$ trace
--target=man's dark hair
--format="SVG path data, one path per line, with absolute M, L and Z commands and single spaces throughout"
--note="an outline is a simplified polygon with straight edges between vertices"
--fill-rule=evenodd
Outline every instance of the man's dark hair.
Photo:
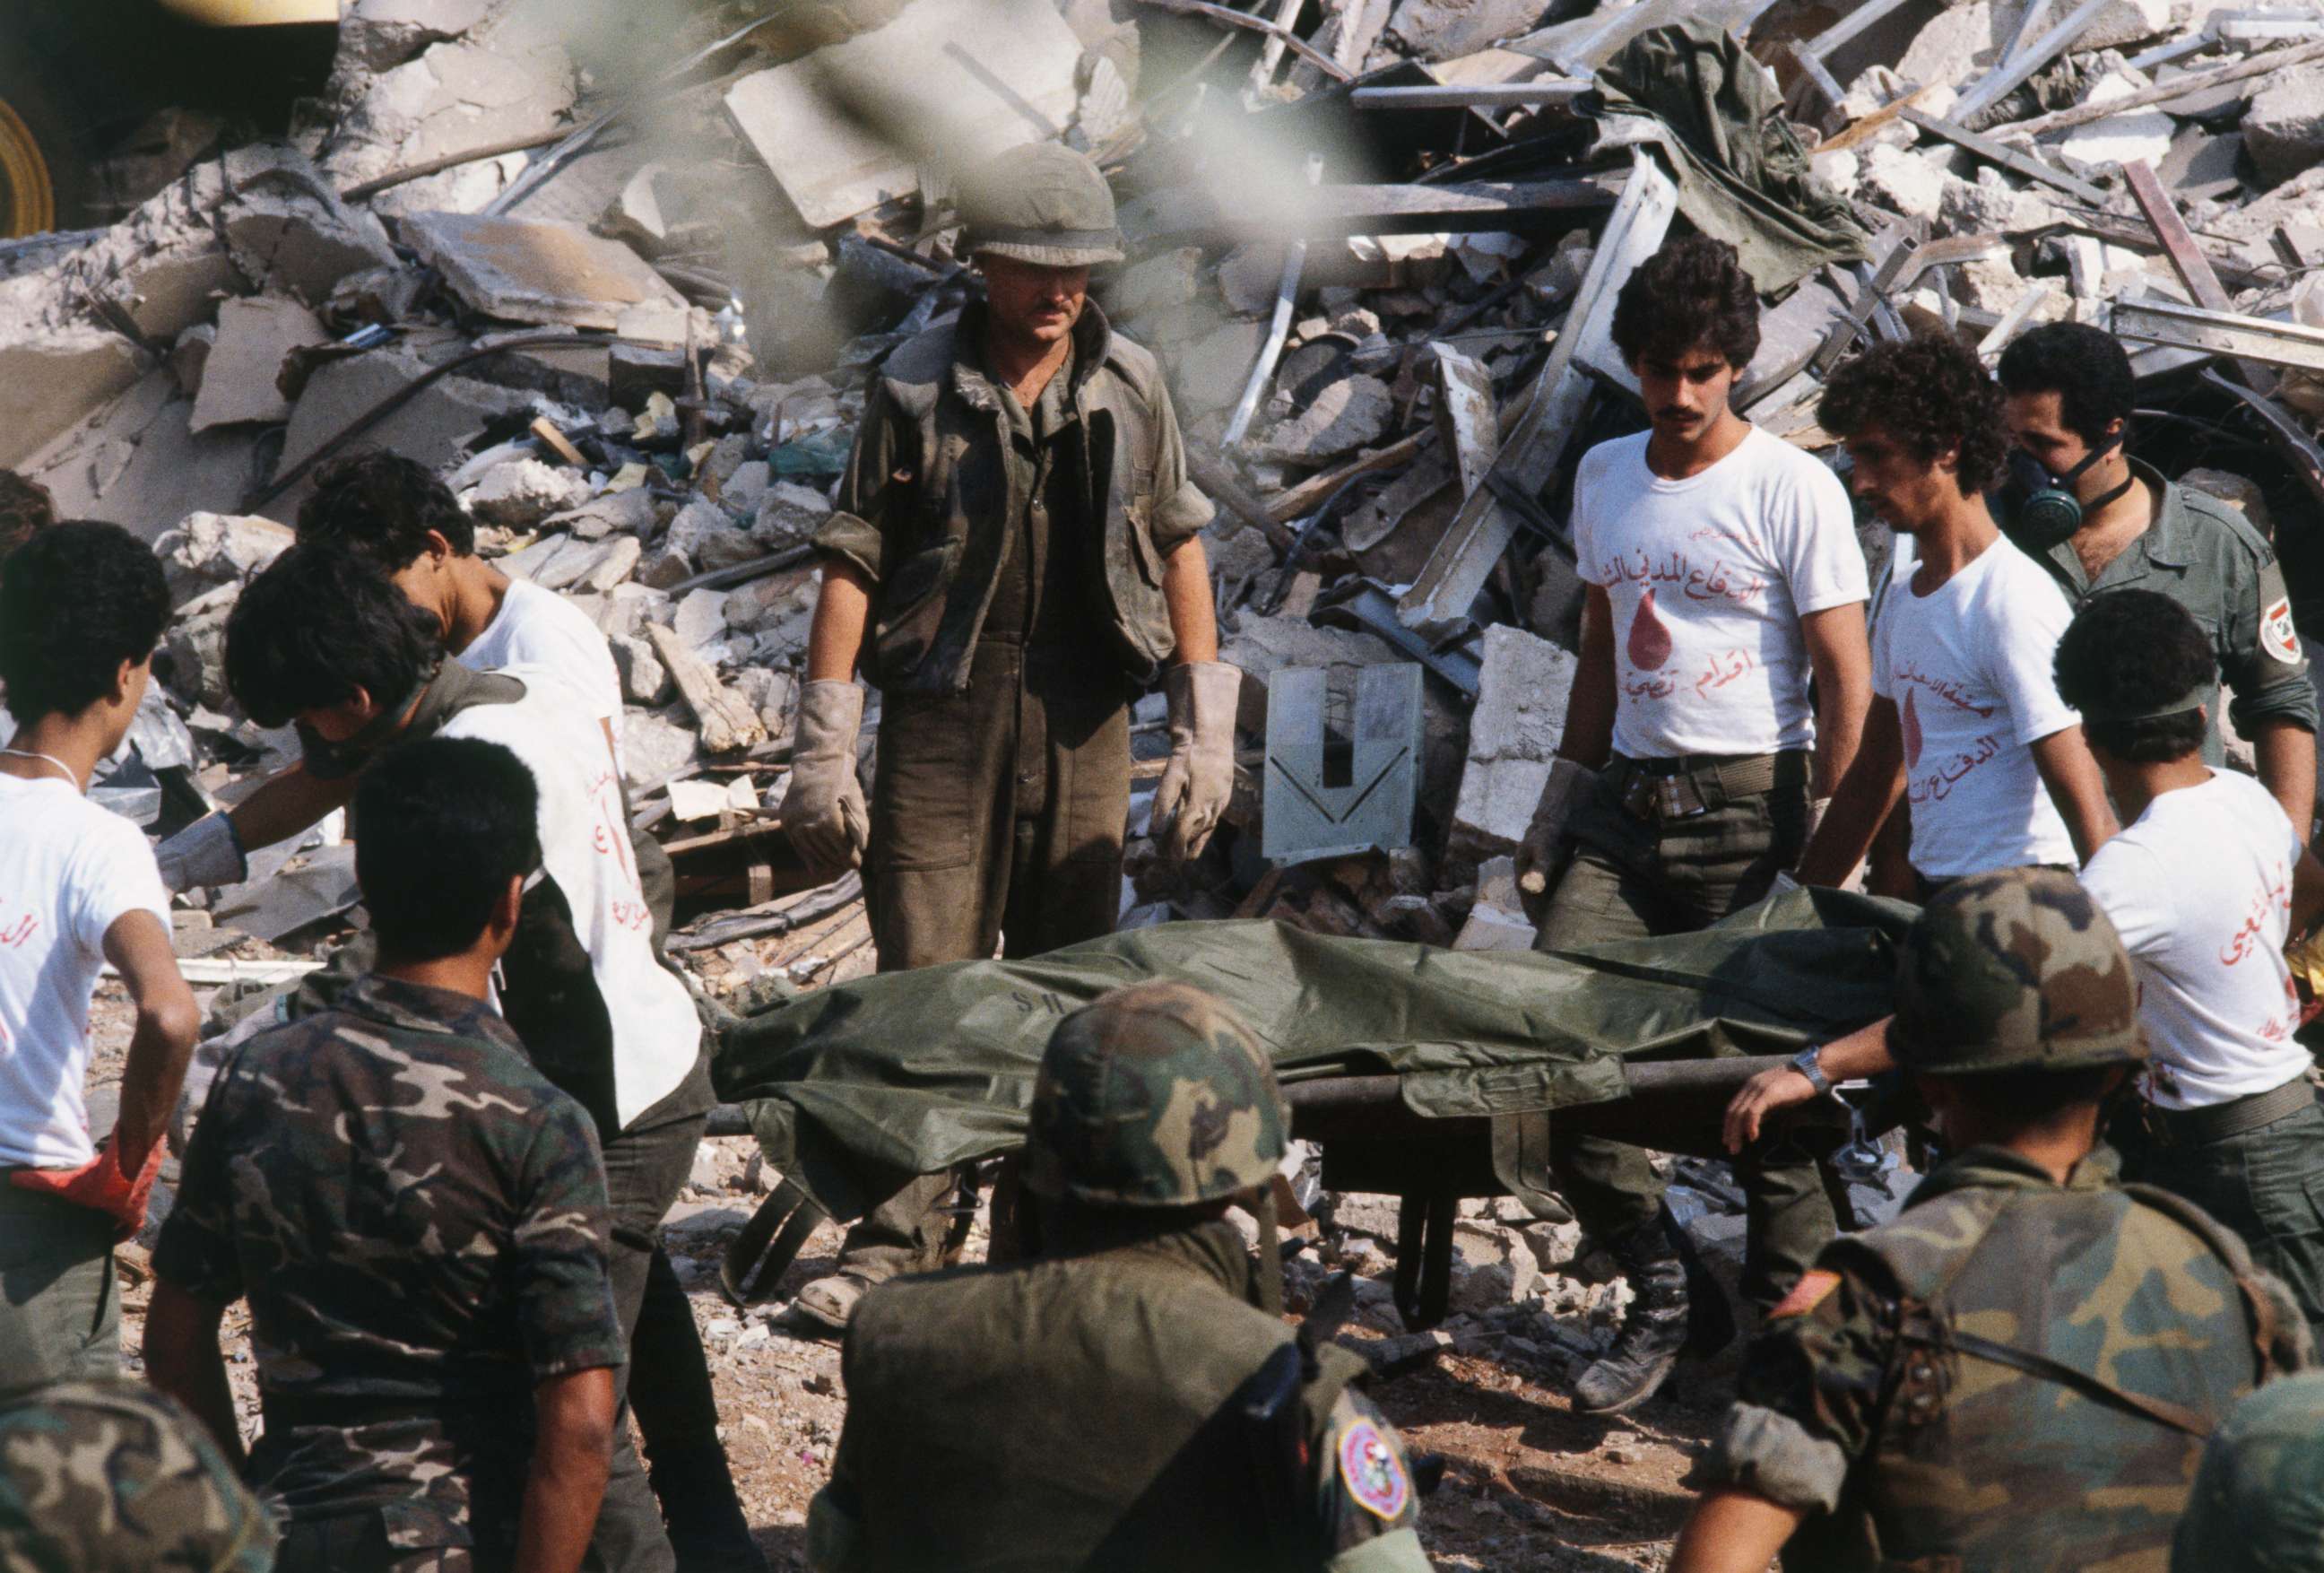
M 2150 710 L 2215 684 L 2218 670 L 2210 643 L 2190 612 L 2169 597 L 2146 589 L 2119 589 L 2095 596 L 2077 612 L 2055 651 L 2053 671 L 2059 697 L 2081 713 L 2088 742 L 2131 763 L 2162 763 L 2199 751 L 2208 730 L 2206 717 L 2198 710 L 2137 720 L 2113 719 L 2109 717 Z
M 1635 363 L 1647 356 L 1680 356 L 1705 345 L 1718 351 L 1738 373 L 1750 363 L 1760 342 L 1759 305 L 1756 285 L 1729 243 L 1698 236 L 1669 242 L 1634 270 L 1618 292 L 1610 331 L 1614 343 L 1627 361 Z
M 301 542 L 283 552 L 246 587 L 227 619 L 226 659 L 227 686 L 244 710 L 263 726 L 280 726 L 302 712 L 345 703 L 360 689 L 383 706 L 407 699 L 440 659 L 440 625 L 433 616 L 414 606 L 375 565 L 340 548 Z
M 474 553 L 474 527 L 448 488 L 427 467 L 399 455 L 372 449 L 337 458 L 318 470 L 315 492 L 300 505 L 297 525 L 299 541 L 336 544 L 371 560 L 392 575 L 423 555 L 430 530 L 441 534 L 458 556 Z
M 77 715 L 110 692 L 121 662 L 141 662 L 150 658 L 172 611 L 165 575 L 151 549 L 117 524 L 69 520 L 43 527 L 0 562 L 0 685 L 5 686 L 7 708 L 22 725 L 52 713 Z
M 0 560 L 4 560 L 38 532 L 56 523 L 54 501 L 45 486 L 12 470 L 0 469 Z
M 1965 495 L 1983 492 L 1998 475 L 2011 442 L 2003 416 L 2002 394 L 1973 352 L 1948 336 L 1927 333 L 1903 342 L 1881 343 L 1838 368 L 1821 396 L 1818 421 L 1825 430 L 1843 440 L 1876 428 L 1921 461 L 1932 464 L 1948 450 L 1958 450 L 1957 482 Z
M 2135 400 L 2135 378 L 2126 352 L 2114 337 L 2089 324 L 2060 321 L 2040 325 L 2012 342 L 2004 352 L 1997 367 L 2000 384 L 2009 395 L 2057 392 L 2060 395 L 2062 423 L 2090 446 L 2100 441 L 2112 421 L 2131 419 Z
M 478 739 L 433 737 L 391 750 L 363 774 L 355 797 L 356 877 L 383 955 L 400 960 L 429 960 L 460 953 L 476 942 L 511 878 L 528 875 L 540 865 L 537 783 L 516 754 L 502 745 Z

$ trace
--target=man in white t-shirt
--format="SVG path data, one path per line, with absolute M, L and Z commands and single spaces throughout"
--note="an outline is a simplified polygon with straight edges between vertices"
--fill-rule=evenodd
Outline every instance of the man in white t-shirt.
M 1844 442 L 1853 464 L 1853 486 L 1895 529 L 1914 538 L 1917 568 L 1886 597 L 1873 642 L 1875 696 L 1861 746 L 1798 866 L 1801 884 L 1838 885 L 1865 856 L 1879 827 L 1901 796 L 1911 804 L 1911 859 L 1924 897 L 1955 879 L 1997 868 L 2031 865 L 2075 867 L 2116 828 L 2075 713 L 2056 696 L 2051 661 L 2071 612 L 2050 578 L 2001 535 L 1980 495 L 1997 472 L 2008 445 L 1999 392 L 1972 352 L 1947 338 L 1931 336 L 1875 347 L 1835 373 L 1820 405 L 1821 425 Z
M 90 803 L 83 794 L 97 763 L 121 746 L 148 685 L 151 653 L 171 614 L 166 580 L 150 549 L 114 524 L 67 522 L 42 529 L 0 563 L 0 681 L 18 728 L 0 753 L 0 1387 L 113 1375 L 118 1368 L 118 1297 L 113 1284 L 112 1245 L 138 1231 L 200 1017 L 175 962 L 168 904 L 151 851 L 137 827 Z M 114 1130 L 101 1151 L 92 1142 L 84 1096 L 90 1003 L 106 961 L 121 973 L 137 1011 Z
M 1695 237 L 1669 244 L 1634 272 L 1618 296 L 1611 335 L 1639 379 L 1653 426 L 1586 453 L 1575 483 L 1571 533 L 1585 597 L 1578 669 L 1560 750 L 1520 855 L 1520 875 L 1549 892 L 1536 947 L 1548 951 L 1700 929 L 1760 898 L 1800 854 L 1817 800 L 1849 764 L 1870 691 L 1865 623 L 1866 569 L 1843 486 L 1821 462 L 1738 416 L 1727 395 L 1758 345 L 1757 291 L 1726 243 Z M 1595 1137 L 1560 1136 L 1553 1121 L 1551 1166 L 1585 1230 L 1609 1247 L 1631 1279 L 1635 1300 L 1615 1346 L 1577 1381 L 1577 1405 L 1598 1413 L 1624 1411 L 1651 1395 L 1690 1341 L 1701 1352 L 1723 1341 L 1714 1288 L 1685 1267 L 1683 1238 L 1662 1207 L 1662 1187 L 1641 1149 Z M 1838 1226 L 1831 1194 L 1803 1154 L 1764 1164 L 1755 1152 L 1738 1167 L 1754 1205 L 1743 1288 L 1762 1305 L 1778 1301 Z
M 438 624 L 444 649 L 472 671 L 526 665 L 550 671 L 580 699 L 601 729 L 618 768 L 622 759 L 617 733 L 623 708 L 618 674 L 605 636 L 580 610 L 558 594 L 511 577 L 474 554 L 474 525 L 447 486 L 427 467 L 397 454 L 366 449 L 337 460 L 318 471 L 317 488 L 299 511 L 298 539 L 342 547 L 378 569 Z M 295 764 L 260 785 L 226 815 L 208 818 L 162 845 L 160 856 L 165 880 L 177 890 L 235 883 L 246 876 L 245 853 L 288 839 L 347 803 L 355 788 L 352 778 L 327 781 Z
M 260 725 L 298 725 L 309 773 L 326 782 L 351 779 L 395 745 L 437 736 L 477 738 L 509 747 L 536 778 L 543 874 L 527 892 L 514 939 L 502 960 L 501 1012 L 544 1076 L 581 1102 L 598 1125 L 614 1226 L 611 1260 L 615 1310 L 632 1344 L 632 1364 L 621 1382 L 662 1380 L 685 1348 L 641 1349 L 635 1333 L 655 1255 L 657 1226 L 688 1174 L 712 1099 L 698 1019 L 683 982 L 659 963 L 652 941 L 653 921 L 629 842 L 621 788 L 602 743 L 558 674 L 530 667 L 482 674 L 440 658 L 437 625 L 368 563 L 337 547 L 298 544 L 247 586 L 227 623 L 226 672 L 235 700 Z M 629 1444 L 624 1420 L 594 1546 L 612 1569 L 669 1569 L 675 1562 L 660 1513 Z M 699 1349 L 691 1319 L 673 1334 Z M 698 1469 L 724 1471 L 723 1457 L 696 1460 Z
M 2202 756 L 2218 671 L 2209 637 L 2175 598 L 2150 590 L 2119 589 L 2093 596 L 2075 617 L 2056 653 L 2058 688 L 2082 714 L 2089 746 L 2128 825 L 2090 859 L 2080 878 L 2119 930 L 2141 986 L 2140 1016 L 2153 1052 L 2144 1105 L 2111 1133 L 2125 1157 L 2125 1176 L 2182 1194 L 2244 1237 L 2256 1261 L 2289 1284 L 2316 1331 L 2324 1335 L 2324 1115 L 2307 1077 L 2313 1057 L 2295 1038 L 2301 1010 L 2283 947 L 2324 915 L 2324 872 L 2264 784 L 2205 763 Z

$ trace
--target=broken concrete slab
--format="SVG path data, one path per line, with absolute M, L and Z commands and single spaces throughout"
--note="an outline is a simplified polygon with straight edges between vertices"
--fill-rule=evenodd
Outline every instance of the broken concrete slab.
M 292 412 L 277 474 L 287 472 L 364 413 L 419 379 L 429 368 L 408 349 L 380 349 L 330 362 L 313 373 Z M 432 467 L 443 465 L 493 418 L 514 414 L 529 406 L 523 395 L 457 375 L 440 377 L 366 431 L 363 440 Z M 296 492 L 272 504 L 275 508 L 295 508 Z
M 1506 856 L 1486 859 L 1478 867 L 1476 901 L 1452 948 L 1456 950 L 1531 950 L 1536 933 L 1536 924 L 1525 914 L 1514 859 Z
M 1398 0 L 1387 28 L 1388 35 L 1417 59 L 1434 62 L 1450 62 L 1480 51 L 1533 28 L 1545 13 L 1541 0 Z
M 700 761 L 700 745 L 694 733 L 650 711 L 626 708 L 618 724 L 624 778 L 633 795 L 649 791 L 677 777 L 694 773 Z
M 917 0 L 883 26 L 819 50 L 813 56 L 745 77 L 725 95 L 727 111 L 809 228 L 825 229 L 887 201 L 918 192 L 919 162 L 962 170 L 1011 145 L 1062 135 L 1077 108 L 1081 42 L 1047 0 Z
M 14 467 L 130 388 L 145 370 L 136 347 L 120 335 L 85 326 L 14 336 L 0 348 L 0 467 Z
M 340 280 L 359 271 L 398 264 L 383 227 L 371 213 L 347 206 L 304 154 L 287 143 L 260 143 L 233 150 L 220 162 L 229 196 L 218 212 L 218 226 L 235 264 L 253 288 L 263 292 L 288 291 L 312 307 L 325 305 Z
M 1549 642 L 1504 624 L 1487 627 L 1481 643 L 1479 698 L 1470 728 L 1467 767 L 1462 775 L 1448 847 L 1478 859 L 1513 852 L 1528 828 L 1562 736 L 1576 665 L 1574 655 Z
M 758 503 L 750 536 L 764 551 L 774 551 L 807 543 L 835 510 L 831 501 L 821 491 L 792 482 L 777 482 L 769 486 Z
M 749 749 L 766 738 L 767 729 L 755 707 L 720 683 L 714 670 L 687 646 L 679 632 L 655 626 L 648 628 L 647 637 L 700 726 L 700 746 L 713 754 L 729 754 Z
M 150 257 L 132 265 L 124 274 L 115 296 L 140 333 L 153 340 L 173 340 L 189 328 L 212 320 L 221 296 L 243 293 L 250 285 L 224 245 L 213 240 L 198 251 Z
M 2046 146 L 2048 154 L 2075 172 L 2094 171 L 2134 162 L 2157 164 L 2167 156 L 2177 125 L 2170 115 L 2156 107 L 2110 116 L 2070 131 Z M 2135 73 L 2116 71 L 2091 87 L 2083 102 L 2093 106 L 2128 97 L 2148 85 Z
M 1258 447 L 1267 456 L 1309 465 L 1319 465 L 1379 441 L 1385 433 L 1394 411 L 1394 398 L 1387 384 L 1375 377 L 1359 374 L 1342 378 L 1321 389 L 1304 412 L 1271 430 Z
M 2324 71 L 2312 68 L 2273 79 L 2253 97 L 2242 122 L 2244 143 L 2263 179 L 2270 185 L 2280 184 L 2324 161 Z
M 542 520 L 543 531 L 563 530 L 580 539 L 594 541 L 618 534 L 644 535 L 656 523 L 656 509 L 651 492 L 641 486 L 601 495 Z
M 551 466 L 537 458 L 525 458 L 496 465 L 481 477 L 467 500 L 471 512 L 489 523 L 514 530 L 528 530 L 554 514 L 576 507 L 588 498 L 589 484 L 586 477 L 569 469 Z
M 632 536 L 622 535 L 594 541 L 569 535 L 555 535 L 501 560 L 495 565 L 512 576 L 525 578 L 548 589 L 604 594 L 630 577 L 643 553 L 641 544 Z
M 491 12 L 491 0 L 349 0 L 342 11 L 337 37 L 339 60 L 353 62 L 372 72 L 383 72 L 405 62 L 428 46 L 458 37 L 484 23 Z
M 168 579 L 173 606 L 182 606 L 224 584 L 240 587 L 292 544 L 294 537 L 291 528 L 264 517 L 195 512 L 152 543 Z
M 661 704 L 670 697 L 672 687 L 668 673 L 646 640 L 629 634 L 608 634 L 608 643 L 622 685 L 624 703 L 651 707 Z
M 637 306 L 659 306 L 683 313 L 687 303 L 645 261 L 626 246 L 572 225 L 433 212 L 408 216 L 400 224 L 401 235 L 424 262 L 438 269 L 454 292 L 480 313 L 504 320 L 610 330 L 620 327 L 624 311 Z
M 206 357 L 189 426 L 195 433 L 225 425 L 280 423 L 288 420 L 292 406 L 279 386 L 284 366 L 296 350 L 330 340 L 330 332 L 314 312 L 296 300 L 280 295 L 227 300 L 218 309 L 215 338 Z
M 190 430 L 192 402 L 181 395 L 173 372 L 158 367 L 17 467 L 49 488 L 61 515 L 114 522 L 150 541 L 195 510 L 237 514 L 259 475 L 260 452 L 254 428 L 225 428 L 195 435 Z

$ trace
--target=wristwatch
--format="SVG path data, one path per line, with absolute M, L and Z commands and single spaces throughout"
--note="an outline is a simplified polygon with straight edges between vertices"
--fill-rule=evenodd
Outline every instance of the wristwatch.
M 1790 1067 L 1804 1078 L 1818 1096 L 1829 1093 L 1833 1084 L 1821 1069 L 1819 1059 L 1822 1044 L 1812 1044 L 1803 1050 L 1790 1061 Z

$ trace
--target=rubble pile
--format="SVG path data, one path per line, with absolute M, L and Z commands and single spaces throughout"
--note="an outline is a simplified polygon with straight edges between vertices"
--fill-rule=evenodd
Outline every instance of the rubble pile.
M 738 939 L 807 931 L 844 908 L 807 884 L 778 828 L 816 572 L 808 541 L 829 512 L 873 367 L 973 295 L 931 139 L 964 150 L 1047 131 L 1094 153 L 1115 182 L 1131 259 L 1094 285 L 1108 317 L 1167 366 L 1197 480 L 1220 510 L 1206 533 L 1227 660 L 1246 672 L 1232 831 L 1184 868 L 1138 837 L 1167 745 L 1158 694 L 1139 707 L 1126 923 L 1233 914 L 1467 947 L 1525 944 L 1529 925 L 1508 865 L 1560 742 L 1581 599 L 1563 524 L 1580 452 L 1645 422 L 1606 326 L 1629 267 L 1685 227 L 1734 239 L 1766 292 L 1762 346 L 1736 402 L 1766 428 L 1841 462 L 1813 419 L 1821 382 L 1858 341 L 1935 328 L 1997 351 L 2029 323 L 2074 316 L 2131 341 L 2153 422 L 2141 451 L 2275 529 L 2324 499 L 2324 9 L 2312 0 L 2233 9 L 2192 0 L 1572 5 L 1342 0 L 1282 20 L 1192 0 L 872 0 L 767 20 L 707 3 L 606 67 L 552 7 L 492 0 L 357 0 L 326 95 L 288 134 L 187 167 L 111 229 L 0 247 L 0 461 L 39 479 L 67 514 L 115 519 L 156 541 L 180 606 L 168 639 L 170 701 L 191 732 L 151 822 L 168 829 L 292 753 L 235 716 L 221 674 L 223 622 L 240 584 L 280 548 L 320 461 L 376 445 L 437 467 L 474 517 L 483 555 L 586 608 L 611 642 L 629 707 L 620 729 L 636 814 L 676 851 L 690 921 L 678 948 L 715 980 Z M 2290 528 L 2279 541 L 2303 616 L 2313 544 Z M 907 125 L 893 82 L 943 107 Z

